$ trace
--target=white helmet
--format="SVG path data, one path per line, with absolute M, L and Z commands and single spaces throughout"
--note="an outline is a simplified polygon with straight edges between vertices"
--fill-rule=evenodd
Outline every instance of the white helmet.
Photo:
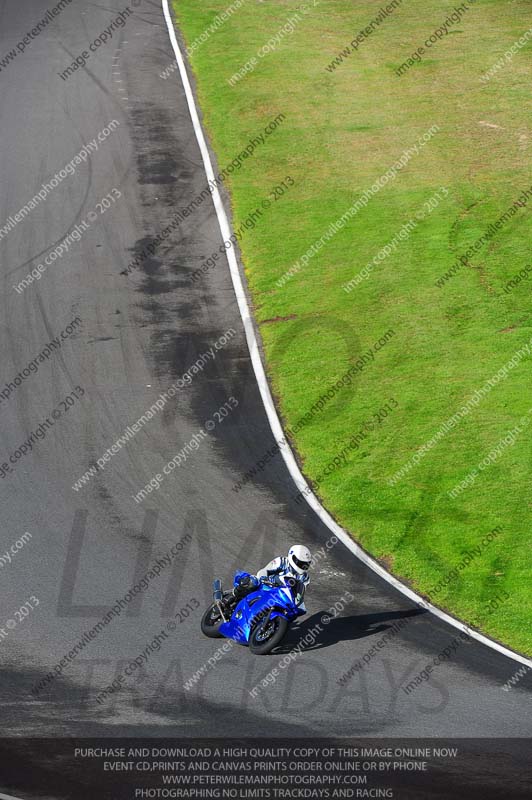
M 311 554 L 309 550 L 306 546 L 298 545 L 293 545 L 288 552 L 288 560 L 291 567 L 296 573 L 301 574 L 308 571 L 312 560 Z

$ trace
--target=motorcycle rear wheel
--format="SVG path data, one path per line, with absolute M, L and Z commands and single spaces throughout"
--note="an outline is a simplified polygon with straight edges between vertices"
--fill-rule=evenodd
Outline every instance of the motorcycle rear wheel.
M 205 612 L 201 620 L 201 629 L 203 634 L 209 638 L 223 638 L 222 634 L 219 631 L 220 626 L 223 624 L 224 620 L 219 611 L 217 604 L 213 603 Z
M 271 652 L 281 641 L 284 637 L 288 628 L 288 621 L 283 616 L 277 616 L 272 619 L 268 618 L 262 621 L 254 628 L 249 641 L 249 648 L 254 655 L 265 655 Z

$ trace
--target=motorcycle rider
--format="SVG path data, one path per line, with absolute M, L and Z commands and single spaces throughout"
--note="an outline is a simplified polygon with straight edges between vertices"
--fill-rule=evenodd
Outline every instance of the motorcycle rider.
M 282 583 L 284 578 L 291 578 L 297 581 L 296 603 L 302 610 L 306 611 L 303 601 L 306 587 L 311 583 L 308 571 L 311 565 L 312 557 L 309 549 L 302 545 L 294 545 L 289 549 L 287 557 L 282 556 L 272 559 L 265 567 L 258 571 L 256 576 L 245 573 L 236 573 L 233 594 L 237 602 L 258 588 L 261 579 L 266 579 Z

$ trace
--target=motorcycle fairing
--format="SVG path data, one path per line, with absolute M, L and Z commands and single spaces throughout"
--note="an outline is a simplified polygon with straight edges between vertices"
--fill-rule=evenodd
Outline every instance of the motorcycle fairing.
M 248 644 L 251 633 L 251 625 L 254 619 L 261 613 L 270 611 L 271 617 L 282 616 L 289 620 L 306 613 L 298 608 L 293 599 L 292 593 L 288 587 L 271 587 L 262 583 L 258 589 L 240 600 L 229 621 L 223 623 L 218 630 L 222 635 L 244 645 Z

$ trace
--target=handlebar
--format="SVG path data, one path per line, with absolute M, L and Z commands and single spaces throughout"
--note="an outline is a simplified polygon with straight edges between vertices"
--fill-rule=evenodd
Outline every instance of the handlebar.
M 275 576 L 272 578 L 261 578 L 261 583 L 268 585 L 275 588 L 286 586 L 288 586 L 292 589 L 295 589 L 297 585 L 297 580 L 293 578 L 288 576 L 284 578 L 284 583 L 279 576 Z
M 280 579 L 274 580 L 270 578 L 261 578 L 261 583 L 272 587 L 277 587 L 282 586 Z

